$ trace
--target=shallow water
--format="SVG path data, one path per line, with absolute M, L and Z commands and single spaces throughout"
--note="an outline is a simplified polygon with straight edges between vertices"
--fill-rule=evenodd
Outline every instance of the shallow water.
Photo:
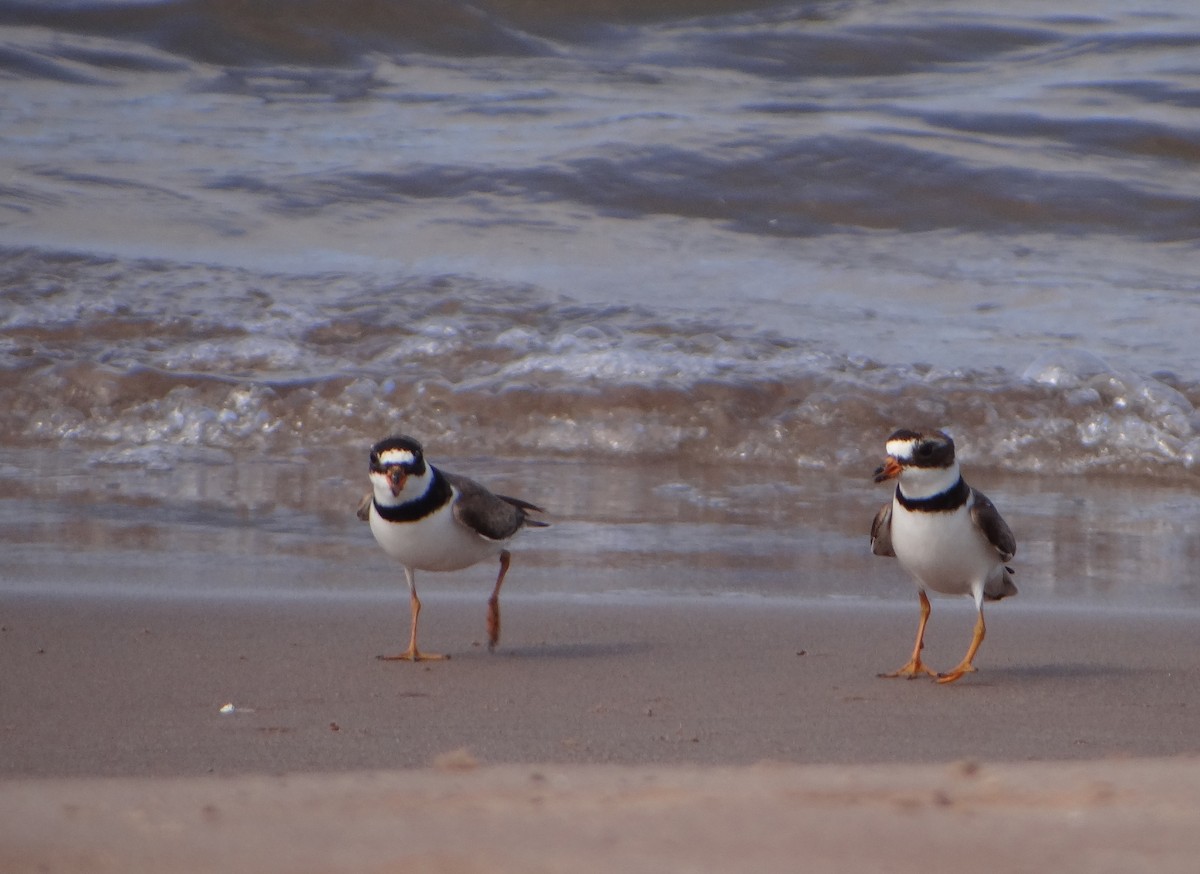
M 456 459 L 553 508 L 560 524 L 527 539 L 532 590 L 559 591 L 563 570 L 586 566 L 585 587 L 878 596 L 878 563 L 863 563 L 861 533 L 881 495 L 864 479 L 895 426 L 949 428 L 972 479 L 1023 525 L 1022 591 L 1125 602 L 1194 599 L 1200 445 L 1200 249 L 1199 16 L 1193 4 L 1024 4 L 808 3 L 398 4 L 382 0 L 233 3 L 214 1 L 0 3 L 0 450 L 4 454 L 5 586 L 69 584 L 116 555 L 108 580 L 163 585 L 161 568 L 139 571 L 133 557 L 172 555 L 186 585 L 322 585 L 329 567 L 386 568 L 342 511 L 355 500 L 366 445 L 394 430 L 419 435 L 435 459 Z M 66 523 L 77 549 L 58 547 Z
M 353 511 L 366 486 L 359 459 L 333 457 L 238 463 L 194 461 L 156 472 L 105 464 L 63 469 L 54 453 L 9 451 L 0 456 L 0 479 L 7 497 L 0 499 L 0 593 L 49 592 L 157 598 L 361 598 L 390 600 L 402 614 L 407 598 L 400 568 L 384 556 Z M 548 506 L 552 528 L 524 532 L 516 543 L 506 596 L 616 600 L 669 598 L 860 599 L 915 602 L 914 588 L 895 561 L 871 556 L 867 537 L 872 515 L 889 493 L 868 479 L 753 466 L 728 468 L 452 458 L 446 466 Z M 1118 479 L 1096 486 L 1077 479 L 1004 475 L 974 479 L 1000 507 L 1017 535 L 1017 603 L 1033 607 L 1176 610 L 1200 608 L 1200 587 L 1193 571 L 1200 556 L 1200 509 L 1191 490 Z M 483 564 L 459 573 L 418 575 L 421 597 L 485 599 L 496 569 Z

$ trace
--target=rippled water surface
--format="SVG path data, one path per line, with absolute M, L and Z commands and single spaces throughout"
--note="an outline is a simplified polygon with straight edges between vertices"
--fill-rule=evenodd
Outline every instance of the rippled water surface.
M 181 512 L 226 551 L 280 549 L 279 536 L 359 553 L 362 534 L 339 515 L 358 487 L 364 446 L 394 430 L 421 436 L 434 456 L 468 460 L 482 478 L 520 473 L 514 489 L 552 504 L 563 518 L 542 565 L 602 563 L 612 549 L 672 567 L 675 553 L 711 556 L 661 584 L 721 591 L 718 554 L 761 558 L 759 592 L 793 585 L 794 551 L 850 555 L 879 495 L 864 481 L 889 431 L 903 424 L 949 428 L 969 469 L 1003 484 L 1006 515 L 1028 515 L 1040 589 L 1129 592 L 1136 576 L 1162 578 L 1155 590 L 1189 593 L 1199 535 L 1200 405 L 1200 14 L 1192 3 L 1096 4 L 849 2 L 558 3 L 228 2 L 209 0 L 0 3 L 0 438 L 11 538 L 26 550 L 7 578 L 40 565 L 79 475 L 78 506 L 103 508 L 95 543 Z M 635 527 L 597 495 L 599 481 L 623 483 L 611 504 L 648 507 Z M 801 591 L 862 591 L 854 571 L 837 583 L 802 582 Z M 1088 521 L 1090 535 L 1056 530 L 1061 513 Z M 208 499 L 183 486 L 197 477 L 219 483 Z M 830 493 L 837 511 L 803 510 Z M 543 465 L 557 472 L 550 495 L 541 483 Z M 274 494 L 306 482 L 302 500 Z

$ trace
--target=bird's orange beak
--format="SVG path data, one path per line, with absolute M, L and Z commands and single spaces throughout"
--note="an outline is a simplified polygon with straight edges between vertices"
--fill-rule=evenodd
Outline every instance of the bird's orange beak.
M 394 497 L 398 497 L 403 489 L 408 475 L 401 468 L 392 468 L 387 472 L 387 477 L 391 491 Z
M 881 466 L 877 468 L 874 474 L 874 483 L 880 483 L 899 476 L 902 470 L 901 464 L 894 458 L 889 456 Z

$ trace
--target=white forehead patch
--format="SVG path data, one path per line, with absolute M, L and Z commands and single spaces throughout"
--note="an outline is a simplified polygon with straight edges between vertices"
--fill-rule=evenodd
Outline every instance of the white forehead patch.
M 379 457 L 380 464 L 385 465 L 396 465 L 411 464 L 416 461 L 416 457 L 410 450 L 404 449 L 390 449 L 381 453 Z
M 917 441 L 912 439 L 905 440 L 890 440 L 885 445 L 885 450 L 888 455 L 902 461 L 911 461 Z

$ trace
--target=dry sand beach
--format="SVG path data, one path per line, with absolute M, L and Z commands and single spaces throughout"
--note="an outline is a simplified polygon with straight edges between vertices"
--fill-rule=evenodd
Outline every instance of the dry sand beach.
M 874 677 L 905 657 L 915 616 L 914 605 L 648 598 L 611 604 L 514 596 L 505 605 L 505 640 L 494 654 L 482 647 L 482 600 L 432 594 L 426 597 L 426 639 L 453 654 L 451 661 L 413 665 L 376 661 L 403 630 L 403 598 L 260 599 L 6 598 L 0 652 L 4 671 L 0 758 L 0 869 L 6 871 L 489 871 L 836 870 L 913 872 L 969 865 L 987 871 L 1193 871 L 1200 852 L 1200 657 L 1195 614 L 994 608 L 979 672 L 951 687 Z M 934 665 L 956 661 L 970 623 L 970 605 L 937 602 L 927 655 Z
M 25 597 L 7 600 L 0 651 L 5 667 L 3 776 L 194 776 L 422 767 L 464 748 L 481 763 L 744 765 L 762 762 L 863 763 L 1104 759 L 1200 753 L 1200 655 L 1195 616 L 993 608 L 979 672 L 950 687 L 875 677 L 905 661 L 917 610 L 907 605 L 703 602 L 680 599 L 609 605 L 509 598 L 502 647 L 490 654 L 483 645 L 482 602 L 426 595 L 422 639 L 453 656 L 447 663 L 384 663 L 373 657 L 404 641 L 405 598 L 313 602 L 72 600 Z M 937 666 L 957 663 L 974 615 L 966 600 L 952 605 L 936 602 L 926 655 Z
M 1200 768 L 1194 760 L 1061 765 L 828 767 L 764 766 L 714 768 L 510 766 L 460 772 L 452 770 L 206 780 L 40 782 L 0 788 L 5 838 L 4 871 L 424 872 L 799 871 L 913 872 L 968 870 L 996 872 L 1194 872 Z

